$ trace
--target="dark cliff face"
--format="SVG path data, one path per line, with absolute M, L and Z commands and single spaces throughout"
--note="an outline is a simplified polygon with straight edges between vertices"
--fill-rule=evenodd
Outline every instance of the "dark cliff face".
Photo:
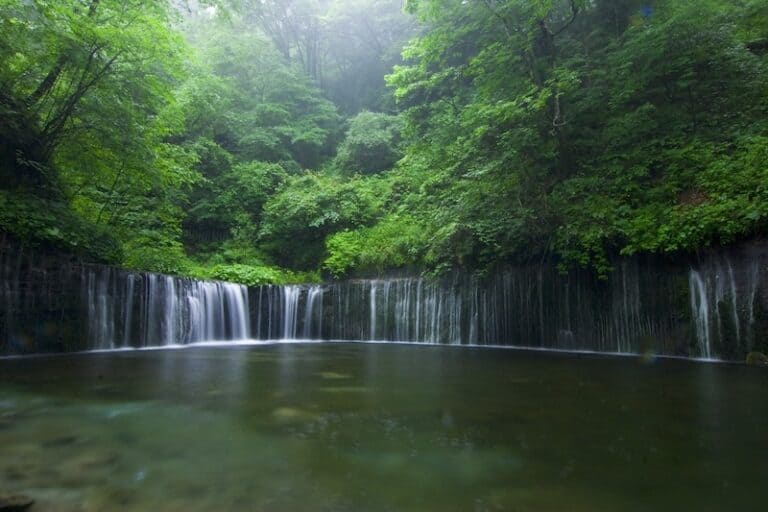
M 362 340 L 517 346 L 553 349 L 666 355 L 743 360 L 748 351 L 768 349 L 768 243 L 760 242 L 705 253 L 676 261 L 640 257 L 618 261 L 611 276 L 603 282 L 584 270 L 564 275 L 551 266 L 511 268 L 485 280 L 459 275 L 437 281 L 406 277 L 300 286 L 274 286 L 249 289 L 221 283 L 205 283 L 153 274 L 130 273 L 107 267 L 86 265 L 55 255 L 45 256 L 7 246 L 0 253 L 0 354 L 16 354 L 178 344 L 215 339 L 303 339 Z
M 43 253 L 10 244 L 0 247 L 0 354 L 20 354 L 84 350 L 88 348 L 87 329 L 87 311 L 83 308 L 81 286 L 82 264 L 59 253 Z

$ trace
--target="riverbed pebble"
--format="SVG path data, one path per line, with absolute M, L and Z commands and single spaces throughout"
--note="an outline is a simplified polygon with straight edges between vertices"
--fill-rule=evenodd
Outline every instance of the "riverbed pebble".
M 0 493 L 0 512 L 21 512 L 27 510 L 34 504 L 34 500 L 26 496 L 19 494 L 10 494 Z

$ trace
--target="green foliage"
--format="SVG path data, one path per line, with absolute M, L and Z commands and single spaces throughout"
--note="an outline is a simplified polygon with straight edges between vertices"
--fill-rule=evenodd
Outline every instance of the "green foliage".
M 96 252 L 104 252 L 90 236 L 77 236 L 90 228 L 106 232 L 124 246 L 125 264 L 141 268 L 168 268 L 139 258 L 141 240 L 151 245 L 146 251 L 158 250 L 158 241 L 172 245 L 180 224 L 179 190 L 196 181 L 195 155 L 167 140 L 179 126 L 174 89 L 184 77 L 185 46 L 179 33 L 171 29 L 171 13 L 164 1 L 145 5 L 139 2 L 98 1 L 26 2 L 8 0 L 0 3 L 0 21 L 11 30 L 0 35 L 0 51 L 11 65 L 1 67 L 0 122 L 0 173 L 4 187 L 16 197 L 38 196 L 43 204 L 26 199 L 57 218 L 55 230 L 69 246 L 91 245 Z M 27 219 L 41 232 L 29 232 L 22 236 L 46 238 L 48 220 L 30 212 Z M 109 249 L 112 262 L 120 250 Z M 22 204 L 10 205 L 19 214 Z
M 333 155 L 342 122 L 334 105 L 325 99 L 307 77 L 291 68 L 276 49 L 256 31 L 240 22 L 233 27 L 231 22 L 224 25 L 208 23 L 194 27 L 195 43 L 200 49 L 204 68 L 218 78 L 206 84 L 216 96 L 217 110 L 205 118 L 205 124 L 212 124 L 217 129 L 208 136 L 241 161 L 256 161 L 278 162 L 294 159 L 301 167 L 316 168 Z
M 764 234 L 768 225 L 768 10 L 764 1 L 684 0 L 408 0 L 404 15 L 399 0 L 208 0 L 223 16 L 176 9 L 177 3 L 106 0 L 0 1 L 0 230 L 12 238 L 138 269 L 258 284 L 317 279 L 317 274 L 295 274 L 276 265 L 316 272 L 320 267 L 338 277 L 410 266 L 437 272 L 457 267 L 483 269 L 502 263 L 547 259 L 608 273 L 615 256 L 639 253 L 676 253 Z
M 189 207 L 183 225 L 184 244 L 190 252 L 214 265 L 211 253 L 230 251 L 234 246 L 244 255 L 257 244 L 264 205 L 289 176 L 306 166 L 315 167 L 331 157 L 340 132 L 341 120 L 334 107 L 305 76 L 290 67 L 276 48 L 243 20 L 229 19 L 223 23 L 204 19 L 188 27 L 193 44 L 200 50 L 199 73 L 184 90 L 188 101 L 185 129 L 180 141 L 198 155 L 197 169 L 205 178 L 193 187 L 188 198 Z M 264 265 L 245 256 L 239 259 L 226 258 L 228 264 Z
M 316 273 L 301 273 L 286 271 L 275 267 L 246 265 L 242 264 L 234 264 L 230 265 L 218 265 L 210 269 L 206 269 L 194 275 L 199 278 L 219 280 L 243 284 L 249 286 L 261 286 L 273 284 L 281 285 L 290 284 L 298 284 L 319 282 L 319 275 Z
M 0 233 L 9 235 L 27 245 L 44 249 L 53 249 L 103 263 L 119 263 L 122 258 L 122 250 L 117 240 L 105 229 L 86 222 L 76 215 L 65 204 L 48 202 L 32 195 L 13 193 L 0 190 Z
M 278 263 L 294 268 L 307 269 L 316 268 L 322 260 L 325 237 L 337 231 L 368 225 L 376 220 L 389 196 L 389 182 L 377 177 L 366 178 L 358 177 L 348 180 L 321 173 L 308 173 L 301 176 L 290 178 L 279 192 L 269 200 L 265 206 L 260 236 L 264 248 Z
M 129 269 L 139 271 L 154 272 L 175 275 L 185 275 L 189 273 L 191 265 L 180 242 L 152 231 L 146 232 L 124 243 L 125 257 L 122 264 Z
M 47 187 L 60 187 L 57 178 L 72 176 L 81 188 L 86 179 L 90 184 L 111 181 L 119 167 L 126 178 L 163 180 L 162 171 L 169 169 L 161 162 L 165 156 L 158 151 L 159 135 L 152 121 L 172 97 L 171 87 L 183 72 L 181 58 L 185 50 L 179 35 L 169 29 L 169 15 L 161 1 L 145 7 L 139 3 L 108 0 L 85 2 L 68 0 L 60 2 L 29 2 L 7 1 L 0 4 L 0 18 L 10 31 L 3 33 L 0 59 L 11 64 L 0 69 L 0 82 L 4 91 L 0 103 L 7 114 L 0 125 L 3 132 L 16 130 L 19 135 L 9 139 L 2 147 L 4 156 L 22 157 L 50 170 L 41 178 Z M 31 177 L 17 174 L 11 183 L 29 184 Z M 57 170 L 60 176 L 54 177 L 51 170 Z
M 622 250 L 626 254 L 642 251 L 671 252 L 682 250 L 691 251 L 713 243 L 726 244 L 765 229 L 768 218 L 768 163 L 768 136 L 748 136 L 735 140 L 733 146 L 702 151 L 705 159 L 690 186 L 681 193 L 675 202 L 660 212 L 652 222 L 648 215 L 635 215 L 627 223 L 628 238 L 632 241 Z M 649 207 L 642 207 L 640 211 L 645 212 Z
M 414 219 L 406 215 L 391 214 L 382 219 L 373 226 L 338 232 L 327 238 L 326 243 L 327 257 L 322 265 L 335 277 L 342 277 L 351 270 L 383 272 L 388 269 L 419 265 L 427 244 L 422 227 L 416 223 Z
M 601 274 L 610 270 L 610 261 L 618 253 L 691 251 L 706 245 L 728 243 L 766 230 L 763 188 L 766 168 L 759 149 L 768 133 L 767 61 L 756 40 L 768 30 L 766 11 L 750 2 L 656 2 L 627 0 L 590 2 L 501 0 L 492 2 L 426 1 L 408 3 L 408 8 L 429 23 L 429 30 L 406 49 L 407 65 L 396 67 L 388 79 L 405 114 L 409 144 L 399 172 L 408 179 L 403 201 L 430 235 L 425 262 L 438 269 L 460 265 L 481 267 L 500 262 L 555 257 L 565 265 L 591 266 Z
M 281 282 L 282 276 L 279 270 L 268 267 L 260 267 L 238 264 L 233 265 L 218 265 L 213 268 L 207 276 L 214 279 L 244 284 L 250 286 L 258 286 Z
M 390 92 L 386 89 L 384 78 L 394 64 L 399 63 L 402 45 L 416 32 L 416 23 L 402 11 L 402 0 L 238 0 L 242 12 L 249 22 L 256 26 L 249 26 L 250 31 L 260 31 L 267 35 L 285 61 L 299 69 L 314 82 L 319 84 L 326 96 L 332 99 L 342 112 L 351 115 L 364 110 L 390 111 L 394 108 Z
M 187 273 L 192 276 L 201 279 L 212 279 L 233 282 L 253 286 L 259 286 L 271 284 L 296 284 L 320 281 L 318 272 L 294 272 L 271 265 L 266 264 L 264 255 L 251 244 L 245 244 L 235 239 L 230 239 L 219 245 L 215 245 L 209 253 L 197 253 L 195 263 L 191 264 Z
M 252 222 L 256 223 L 265 204 L 288 178 L 288 172 L 279 164 L 253 161 L 235 166 L 223 177 L 223 186 L 224 192 L 221 199 L 225 206 L 231 210 L 240 209 L 252 217 Z
M 184 223 L 185 239 L 189 246 L 198 246 L 202 243 L 232 238 L 246 244 L 254 244 L 255 242 L 263 206 L 288 177 L 287 171 L 279 164 L 252 161 L 254 162 L 234 164 L 215 178 L 203 181 L 194 189 L 190 198 L 192 203 Z
M 345 138 L 339 147 L 335 165 L 346 172 L 359 172 L 365 174 L 374 174 L 391 168 L 402 155 L 398 147 L 401 135 L 402 125 L 398 117 L 385 114 L 363 111 L 350 120 L 350 125 Z

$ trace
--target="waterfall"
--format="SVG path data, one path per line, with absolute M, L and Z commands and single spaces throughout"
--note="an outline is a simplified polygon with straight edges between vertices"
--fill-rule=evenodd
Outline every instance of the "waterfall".
M 125 327 L 123 331 L 122 346 L 126 347 L 130 346 L 132 338 L 131 339 L 132 331 L 134 298 L 135 282 L 135 277 L 132 273 L 126 277 L 126 281 L 124 293 L 124 297 L 126 298 L 124 306 L 124 315 Z
M 109 292 L 111 273 L 107 272 L 98 273 L 92 271 L 83 281 L 86 287 L 88 326 L 94 348 L 101 349 L 108 349 L 115 348 L 115 339 L 114 310 L 111 306 L 111 298 Z
M 303 328 L 302 335 L 303 339 L 311 339 L 315 337 L 314 333 L 318 333 L 317 338 L 322 331 L 322 325 L 323 291 L 321 287 L 313 286 L 308 289 Z M 313 332 L 313 327 L 315 322 L 318 324 Z
M 440 280 L 412 277 L 362 279 L 318 285 L 265 287 L 254 290 L 259 306 L 254 311 L 255 339 L 295 339 L 299 333 L 303 339 L 395 341 L 449 344 L 498 345 L 621 353 L 651 353 L 697 357 L 738 357 L 751 347 L 761 292 L 758 267 L 750 263 L 746 278 L 731 261 L 709 260 L 680 272 L 686 276 L 685 289 L 676 278 L 660 279 L 656 269 L 644 267 L 636 260 L 622 261 L 607 281 L 599 281 L 587 272 L 574 272 L 563 276 L 553 268 L 511 269 L 489 278 L 456 275 Z M 679 300 L 686 296 L 687 307 Z M 277 331 L 268 325 L 281 325 Z
M 711 357 L 711 341 L 709 315 L 710 311 L 710 307 L 707 292 L 707 287 L 698 271 L 691 269 L 689 279 L 690 287 L 691 309 L 695 327 L 698 344 L 699 356 L 707 358 Z
M 693 321 L 697 348 L 701 358 L 719 357 L 728 359 L 737 358 L 755 348 L 755 344 L 761 341 L 755 339 L 755 324 L 758 319 L 757 314 L 765 310 L 765 305 L 758 299 L 765 294 L 764 278 L 760 271 L 762 254 L 749 251 L 749 258 L 742 257 L 738 264 L 734 264 L 733 258 L 728 254 L 718 254 L 704 260 L 698 267 L 689 270 L 690 290 L 690 308 Z
M 301 293 L 301 287 L 295 286 L 286 286 L 282 287 L 283 311 L 284 311 L 283 320 L 282 339 L 296 339 L 298 330 L 299 304 L 299 300 Z
M 153 274 L 129 273 L 107 267 L 85 267 L 82 271 L 83 301 L 86 305 L 88 324 L 87 330 L 88 348 L 99 349 L 177 345 L 206 341 L 243 340 L 250 337 L 247 288 L 241 285 L 219 282 L 206 282 Z M 135 305 L 138 300 L 141 307 L 135 312 Z
M 362 280 L 314 285 L 269 286 L 252 289 L 228 283 L 198 281 L 154 274 L 128 273 L 105 267 L 85 267 L 81 278 L 87 321 L 88 347 L 102 349 L 185 344 L 206 341 L 257 339 L 262 341 L 287 339 L 405 341 L 441 344 L 508 345 L 542 348 L 625 353 L 655 353 L 709 358 L 716 357 L 735 358 L 753 348 L 762 288 L 760 268 L 756 261 L 737 265 L 728 257 L 711 258 L 688 268 L 686 291 L 690 324 L 688 337 L 675 298 L 682 293 L 673 280 L 659 280 L 630 259 L 620 263 L 607 282 L 597 281 L 585 273 L 558 274 L 554 268 L 510 269 L 488 279 L 458 275 L 439 280 L 414 277 Z M 249 292 L 256 307 L 250 312 Z
M 610 352 L 628 352 L 638 348 L 635 338 L 647 331 L 662 331 L 663 319 L 656 322 L 640 308 L 637 282 L 625 286 L 636 294 L 626 300 L 618 294 L 613 304 L 600 302 L 601 292 L 568 285 L 550 292 L 544 285 L 550 277 L 522 272 L 511 272 L 491 281 L 457 277 L 441 281 L 417 277 L 352 281 L 319 285 L 264 287 L 253 291 L 258 303 L 254 319 L 256 339 L 295 339 L 300 332 L 303 339 L 399 341 L 451 344 L 509 344 L 549 348 L 592 349 L 599 347 Z M 594 304 L 563 308 L 562 304 L 579 304 L 579 293 L 583 303 L 588 296 Z M 626 276 L 625 280 L 638 279 L 637 273 Z M 282 325 L 277 333 L 271 325 Z M 607 312 L 596 314 L 603 307 Z
M 250 336 L 250 323 L 247 291 L 244 287 L 223 283 L 214 283 L 222 287 L 226 298 L 226 303 L 229 315 L 228 321 L 228 325 L 232 326 L 232 332 L 228 335 L 232 339 L 239 340 L 248 339 Z
M 438 280 L 415 276 L 354 280 L 313 285 L 247 287 L 229 283 L 200 281 L 51 259 L 20 252 L 0 251 L 0 354 L 179 345 L 209 341 L 246 340 L 295 340 L 402 341 L 441 344 L 502 345 L 535 348 L 666 355 L 741 360 L 751 350 L 768 351 L 764 333 L 768 332 L 768 242 L 725 251 L 714 251 L 686 261 L 684 266 L 656 260 L 628 259 L 619 261 L 605 281 L 584 270 L 561 274 L 554 266 L 540 265 L 508 269 L 483 277 L 457 273 Z
M 370 322 L 369 321 L 370 329 L 370 333 L 369 340 L 376 340 L 377 307 L 377 289 L 378 281 L 375 280 L 370 282 L 369 286 L 370 288 L 369 296 Z
M 553 349 L 580 350 L 620 353 L 653 353 L 711 358 L 716 357 L 734 358 L 753 348 L 761 294 L 759 263 L 736 264 L 727 256 L 708 259 L 687 269 L 685 294 L 690 325 L 687 332 L 677 299 L 683 293 L 674 280 L 661 280 L 630 259 L 620 263 L 608 281 L 597 281 L 585 272 L 560 275 L 554 268 L 511 269 L 486 279 L 458 274 L 439 280 L 416 277 L 361 280 L 313 285 L 269 286 L 251 289 L 228 283 L 198 281 L 151 274 L 133 274 L 103 267 L 86 268 L 82 277 L 84 300 L 87 310 L 89 347 L 106 349 L 130 346 L 162 346 L 217 340 L 280 340 L 284 339 L 406 341 L 441 344 L 506 345 Z M 249 294 L 256 307 L 251 312 Z

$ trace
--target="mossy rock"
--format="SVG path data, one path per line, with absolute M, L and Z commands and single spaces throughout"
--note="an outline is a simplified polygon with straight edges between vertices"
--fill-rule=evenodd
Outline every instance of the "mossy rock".
M 759 352 L 750 352 L 746 358 L 746 364 L 753 366 L 768 366 L 768 357 L 766 354 Z

